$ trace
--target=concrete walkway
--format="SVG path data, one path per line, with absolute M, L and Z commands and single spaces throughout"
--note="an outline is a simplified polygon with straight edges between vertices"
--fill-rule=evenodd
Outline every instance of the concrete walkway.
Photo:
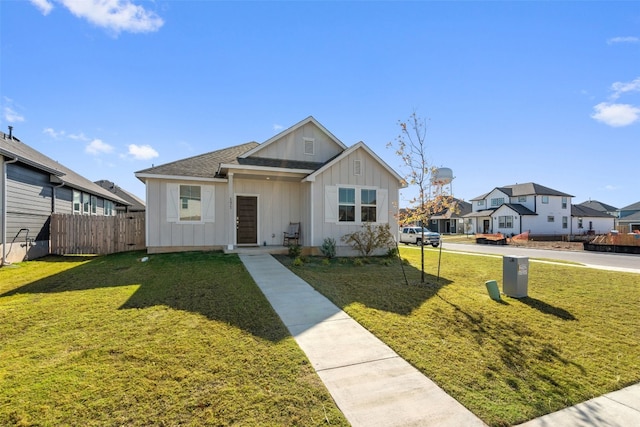
M 452 426 L 486 426 L 481 420 L 408 363 L 344 312 L 269 255 L 265 254 L 257 255 L 239 254 L 240 258 L 251 275 L 308 358 L 340 409 L 352 426 Z

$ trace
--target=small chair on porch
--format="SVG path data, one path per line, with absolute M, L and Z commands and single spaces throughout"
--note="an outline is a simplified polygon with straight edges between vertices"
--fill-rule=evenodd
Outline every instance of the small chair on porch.
M 283 242 L 283 246 L 287 246 L 293 242 L 297 245 L 299 244 L 300 228 L 300 222 L 296 223 L 290 223 L 287 229 L 284 233 Z

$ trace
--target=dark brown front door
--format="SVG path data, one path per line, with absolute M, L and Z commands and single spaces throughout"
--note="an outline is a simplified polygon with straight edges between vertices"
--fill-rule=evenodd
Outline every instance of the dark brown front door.
M 257 244 L 257 197 L 251 196 L 237 196 L 236 201 L 236 207 L 237 215 L 236 219 L 237 237 L 237 244 Z

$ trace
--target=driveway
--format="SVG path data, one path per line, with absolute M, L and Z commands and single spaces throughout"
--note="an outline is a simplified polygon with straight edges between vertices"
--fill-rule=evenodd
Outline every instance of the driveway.
M 541 258 L 553 260 L 561 260 L 575 262 L 584 264 L 590 267 L 606 269 L 610 270 L 640 273 L 640 255 L 605 253 L 582 251 L 568 251 L 556 250 L 523 248 L 511 246 L 485 245 L 445 242 L 441 246 L 446 250 L 476 253 L 491 254 L 501 256 L 505 255 L 514 256 L 526 256 L 532 258 Z

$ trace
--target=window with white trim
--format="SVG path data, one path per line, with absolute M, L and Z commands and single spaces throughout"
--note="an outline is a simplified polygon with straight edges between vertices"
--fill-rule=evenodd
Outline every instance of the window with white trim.
M 361 222 L 376 222 L 376 214 L 377 206 L 376 189 L 361 189 Z
M 527 196 L 518 196 L 518 203 L 523 203 L 527 201 Z
M 96 215 L 97 213 L 97 196 L 92 195 L 90 198 L 91 209 L 91 213 L 92 215 Z
M 355 211 L 356 207 L 355 194 L 355 188 L 339 188 L 338 193 L 338 218 L 340 222 L 355 222 Z
M 563 216 L 562 219 L 562 227 L 563 229 L 567 229 L 568 227 L 568 218 L 567 216 Z
M 201 213 L 202 209 L 201 196 L 201 187 L 196 185 L 180 185 L 180 208 L 179 217 L 180 221 L 201 221 L 202 218 Z
M 113 214 L 114 204 L 113 202 L 108 200 L 104 200 L 104 215 L 107 216 L 112 216 Z
M 491 205 L 492 207 L 496 207 L 501 206 L 504 202 L 504 198 L 495 198 L 491 199 Z
M 578 218 L 577 225 L 579 229 L 582 229 L 583 227 L 583 218 L 579 217 L 581 218 Z
M 548 204 L 549 202 L 549 196 L 544 195 L 542 196 L 541 197 L 541 202 L 544 204 Z
M 513 216 L 499 216 L 499 228 L 513 228 Z
M 485 204 L 485 200 L 478 200 L 477 202 L 477 206 L 484 206 Z
M 73 213 L 76 214 L 80 214 L 81 212 L 81 204 L 82 206 L 81 199 L 81 194 L 79 191 L 73 190 Z
M 555 221 L 555 220 L 554 216 L 550 215 L 547 218 L 547 222 L 550 222 L 551 223 Z
M 82 193 L 82 200 L 83 210 L 83 214 L 90 214 L 90 198 L 89 194 L 85 193 Z
M 567 207 L 567 197 L 562 197 L 562 209 L 566 209 Z

